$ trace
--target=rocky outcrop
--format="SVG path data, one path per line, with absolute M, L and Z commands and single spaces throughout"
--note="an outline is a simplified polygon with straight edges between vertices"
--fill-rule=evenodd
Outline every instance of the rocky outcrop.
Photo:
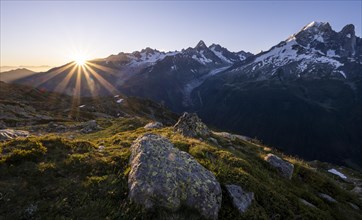
M 63 125 L 60 125 L 54 122 L 49 122 L 51 123 L 48 123 L 47 127 L 47 131 L 50 132 L 65 132 L 67 129 L 67 127 Z
M 244 213 L 251 204 L 254 199 L 254 193 L 252 192 L 247 192 L 243 190 L 240 186 L 234 185 L 228 185 L 224 186 L 226 187 L 228 193 L 232 200 L 232 202 L 234 206 L 241 214 Z
M 90 133 L 101 129 L 100 127 L 95 120 L 92 120 L 88 121 L 83 124 L 83 128 L 81 130 L 82 133 Z
M 192 137 L 194 138 L 208 136 L 210 135 L 210 131 L 207 126 L 203 123 L 196 113 L 189 113 L 185 112 L 179 119 L 177 123 L 174 125 L 174 129 L 177 133 L 178 132 L 187 137 Z
M 20 130 L 6 129 L 2 129 L 4 130 L 0 130 L 0 141 L 3 141 L 13 139 L 19 137 L 25 137 L 29 136 L 29 132 L 27 131 Z
M 268 154 L 264 159 L 272 166 L 276 168 L 282 176 L 287 178 L 290 179 L 291 179 L 294 169 L 294 165 L 289 162 L 284 160 L 273 154 Z
M 243 140 L 246 141 L 250 141 L 253 139 L 245 136 L 233 134 L 226 132 L 214 132 L 212 133 L 218 136 L 220 136 L 233 141 L 237 139 Z
M 131 170 L 128 178 L 129 196 L 132 201 L 142 205 L 148 210 L 161 209 L 173 214 L 173 216 L 178 215 L 182 216 L 182 212 L 179 212 L 181 207 L 187 207 L 197 211 L 202 216 L 208 219 L 217 219 L 219 210 L 221 206 L 222 193 L 220 185 L 213 174 L 202 166 L 191 156 L 187 152 L 180 151 L 176 148 L 165 138 L 161 136 L 153 134 L 147 134 L 138 138 L 131 147 L 131 153 L 130 162 Z
M 143 127 L 146 129 L 158 129 L 163 127 L 163 124 L 160 122 L 151 122 L 147 124 Z

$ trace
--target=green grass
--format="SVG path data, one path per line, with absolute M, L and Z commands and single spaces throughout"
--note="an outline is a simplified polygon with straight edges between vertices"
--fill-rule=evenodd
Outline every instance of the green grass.
M 179 149 L 189 153 L 197 159 L 199 163 L 214 173 L 220 184 L 236 184 L 241 186 L 247 191 L 255 192 L 255 199 L 246 213 L 241 216 L 233 206 L 223 186 L 223 198 L 222 207 L 219 213 L 219 219 L 362 219 L 362 214 L 349 206 L 348 201 L 362 207 L 362 203 L 356 196 L 341 188 L 338 182 L 325 173 L 311 168 L 309 164 L 296 158 L 286 156 L 268 147 L 240 140 L 229 140 L 213 135 L 221 147 L 207 140 L 190 139 L 173 132 L 172 127 L 153 130 L 147 130 L 142 127 L 149 121 L 141 118 L 130 118 L 128 119 L 107 119 L 97 120 L 103 129 L 94 133 L 76 135 L 74 141 L 66 138 L 68 134 L 58 135 L 49 135 L 9 141 L 0 145 L 0 191 L 1 195 L 0 210 L 0 219 L 26 219 L 31 218 L 48 219 L 150 219 L 162 216 L 167 220 L 167 214 L 158 211 L 154 213 L 147 213 L 140 207 L 129 202 L 128 195 L 127 176 L 130 170 L 128 163 L 130 153 L 129 148 L 134 140 L 141 135 L 149 132 L 157 133 L 166 137 Z M 291 180 L 284 179 L 263 160 L 264 156 L 271 152 L 278 155 L 292 162 L 295 166 L 295 171 Z M 329 203 L 318 197 L 317 193 L 325 193 L 338 200 L 337 204 Z M 300 197 L 314 204 L 318 209 L 308 207 L 298 202 Z M 106 146 L 103 151 L 98 150 L 99 145 Z M 184 209 L 185 214 L 191 210 Z

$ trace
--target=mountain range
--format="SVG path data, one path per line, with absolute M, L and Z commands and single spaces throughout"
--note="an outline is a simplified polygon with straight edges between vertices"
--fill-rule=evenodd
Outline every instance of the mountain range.
M 31 75 L 36 73 L 28 69 L 24 68 L 19 68 L 17 69 L 1 72 L 0 73 L 0 81 L 7 82 L 12 82 L 18 79 L 20 79 Z
M 255 55 L 244 51 L 232 52 L 217 44 L 207 46 L 202 40 L 194 47 L 172 52 L 163 52 L 149 48 L 131 53 L 121 53 L 100 59 L 90 60 L 84 68 L 72 62 L 43 73 L 37 73 L 17 80 L 14 82 L 35 87 L 42 90 L 52 91 L 77 96 L 107 96 L 121 93 L 126 95 L 147 98 L 163 104 L 175 112 L 189 111 L 198 113 L 205 122 L 214 127 L 235 132 L 260 139 L 265 143 L 283 150 L 288 153 L 310 159 L 318 159 L 351 166 L 357 168 L 361 168 L 362 148 L 362 39 L 356 36 L 353 25 L 348 25 L 338 32 L 334 31 L 328 22 L 312 22 L 296 33 L 266 51 Z

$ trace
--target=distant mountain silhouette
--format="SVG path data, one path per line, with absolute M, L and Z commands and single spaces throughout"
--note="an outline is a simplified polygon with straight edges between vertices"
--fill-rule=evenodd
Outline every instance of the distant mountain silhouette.
M 24 68 L 20 68 L 18 69 L 12 70 L 4 72 L 0 72 L 0 81 L 8 82 L 12 82 L 16 80 L 20 79 L 24 77 L 27 77 L 36 73 L 28 69 Z

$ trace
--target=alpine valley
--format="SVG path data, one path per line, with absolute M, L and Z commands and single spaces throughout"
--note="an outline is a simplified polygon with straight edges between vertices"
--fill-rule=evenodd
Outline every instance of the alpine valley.
M 88 61 L 90 65 L 100 77 L 95 77 L 91 74 L 72 74 L 71 63 L 40 73 L 34 74 L 14 81 L 18 83 L 28 85 L 41 89 L 72 95 L 90 96 L 94 94 L 106 96 L 117 93 L 145 98 L 158 102 L 179 113 L 184 111 L 195 112 L 207 123 L 216 128 L 231 131 L 262 140 L 266 144 L 276 147 L 290 154 L 297 155 L 310 160 L 315 159 L 342 164 L 361 169 L 362 163 L 362 90 L 362 39 L 356 36 L 353 24 L 347 25 L 339 32 L 334 31 L 327 22 L 312 22 L 296 33 L 264 52 L 254 55 L 245 51 L 231 52 L 216 43 L 208 47 L 202 40 L 194 47 L 172 52 L 162 52 L 149 48 L 131 53 L 121 53 L 104 58 Z M 78 79 L 83 86 L 76 91 Z

